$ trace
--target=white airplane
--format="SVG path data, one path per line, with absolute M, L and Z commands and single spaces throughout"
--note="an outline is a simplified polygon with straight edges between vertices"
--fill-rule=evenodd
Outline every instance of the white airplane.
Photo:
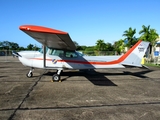
M 55 81 L 60 81 L 60 74 L 62 70 L 71 69 L 77 69 L 82 70 L 87 69 L 108 68 L 125 68 L 129 66 L 134 67 L 142 67 L 141 62 L 142 58 L 145 54 L 149 45 L 149 42 L 139 41 L 129 50 L 123 55 L 121 56 L 84 56 L 76 51 L 76 47 L 72 40 L 67 32 L 65 32 L 53 29 L 40 26 L 28 25 L 24 25 L 19 27 L 20 31 L 21 30 L 39 42 L 43 45 L 43 49 L 39 51 L 23 51 L 16 53 L 14 53 L 19 59 L 21 63 L 25 66 L 27 66 L 31 67 L 30 71 L 27 73 L 27 77 L 32 77 L 34 68 L 51 69 L 56 69 L 57 73 L 53 75 L 52 80 Z

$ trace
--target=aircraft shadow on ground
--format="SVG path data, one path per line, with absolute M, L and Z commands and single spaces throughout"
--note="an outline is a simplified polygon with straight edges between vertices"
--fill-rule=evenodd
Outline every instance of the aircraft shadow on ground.
M 0 78 L 6 77 L 8 76 L 0 76 Z
M 91 82 L 95 85 L 100 86 L 117 86 L 116 84 L 111 81 L 111 80 L 106 77 L 107 76 L 116 76 L 114 77 L 118 76 L 117 77 L 120 75 L 130 75 L 141 78 L 149 78 L 143 74 L 145 74 L 149 72 L 151 72 L 154 70 L 147 70 L 136 72 L 125 71 L 120 73 L 110 73 L 102 72 L 98 72 L 94 70 L 90 70 L 92 71 L 82 71 L 84 72 L 76 71 L 66 71 L 61 73 L 61 76 L 69 76 L 60 80 L 62 81 L 66 81 L 69 78 L 75 76 L 83 76 L 85 77 Z M 52 76 L 52 75 L 56 73 L 53 72 L 48 72 L 42 75 Z
M 91 74 L 91 71 L 90 73 L 84 72 L 74 71 L 76 72 L 71 71 L 73 72 L 67 72 L 69 71 L 61 73 L 61 76 L 69 76 L 60 80 L 63 81 L 65 81 L 69 78 L 75 76 L 84 76 L 85 77 L 91 82 L 95 85 L 102 86 L 118 86 L 112 82 L 112 81 L 107 78 L 102 74 L 100 74 L 97 72 L 96 71 L 94 75 L 93 70 Z M 47 75 L 51 76 L 55 73 L 51 72 L 49 72 L 42 75 Z M 82 81 L 81 79 L 80 81 Z
M 101 72 L 100 74 L 102 74 L 108 76 L 113 76 L 111 75 L 115 76 L 118 75 L 116 76 L 121 75 L 130 75 L 141 78 L 147 78 L 149 77 L 145 76 L 145 74 L 153 71 L 154 70 L 149 70 L 145 69 L 147 70 L 135 72 L 127 71 L 123 71 L 123 73 L 105 73 Z

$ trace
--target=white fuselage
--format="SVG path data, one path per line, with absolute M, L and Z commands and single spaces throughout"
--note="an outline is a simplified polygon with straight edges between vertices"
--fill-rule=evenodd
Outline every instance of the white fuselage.
M 51 49 L 47 49 L 45 60 L 44 61 L 44 56 L 43 51 L 39 52 L 40 51 L 25 51 L 19 52 L 19 56 L 20 55 L 23 57 L 19 57 L 19 59 L 23 65 L 35 68 L 53 69 L 87 69 L 104 68 L 124 68 L 124 66 L 116 62 L 116 60 L 121 56 L 86 56 L 82 55 L 75 51 L 70 51 Z

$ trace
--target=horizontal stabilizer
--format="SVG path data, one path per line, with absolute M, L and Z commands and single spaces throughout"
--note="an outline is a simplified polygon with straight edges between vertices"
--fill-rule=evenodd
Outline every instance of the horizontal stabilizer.
M 142 65 L 134 64 L 122 64 L 123 66 L 127 68 L 128 67 L 142 67 Z

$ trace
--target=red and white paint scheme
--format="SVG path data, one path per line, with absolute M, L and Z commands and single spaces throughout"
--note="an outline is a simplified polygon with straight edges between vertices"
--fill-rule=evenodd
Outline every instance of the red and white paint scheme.
M 86 69 L 109 68 L 124 68 L 129 66 L 142 67 L 141 62 L 142 59 L 146 52 L 149 45 L 149 42 L 145 42 L 140 40 L 129 50 L 123 55 L 121 56 L 84 56 L 76 51 L 76 47 L 72 40 L 67 32 L 65 32 L 53 29 L 40 26 L 30 25 L 23 25 L 18 28 L 39 42 L 43 45 L 43 49 L 39 51 L 22 51 L 14 54 L 18 56 L 20 61 L 23 65 L 31 67 L 30 71 L 27 73 L 27 77 L 32 77 L 33 75 L 33 69 L 35 68 L 52 69 L 56 69 L 57 73 L 53 75 L 52 80 L 55 81 L 59 81 L 60 79 L 60 74 L 62 70 L 69 69 L 77 69 L 81 70 Z

